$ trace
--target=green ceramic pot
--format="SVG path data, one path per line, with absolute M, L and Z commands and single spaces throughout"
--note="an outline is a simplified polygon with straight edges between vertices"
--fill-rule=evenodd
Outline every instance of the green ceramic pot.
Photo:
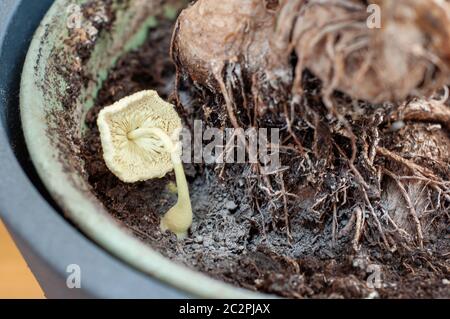
M 125 229 L 113 220 L 99 200 L 92 193 L 84 175 L 83 164 L 80 157 L 78 141 L 82 138 L 84 113 L 92 106 L 99 88 L 118 58 L 127 52 L 140 46 L 147 37 L 149 27 L 158 23 L 157 15 L 174 18 L 178 7 L 185 5 L 184 1 L 122 0 L 101 1 L 95 0 L 56 0 L 36 32 L 27 56 L 23 72 L 21 87 L 21 115 L 24 133 L 30 155 L 40 177 L 64 213 L 82 232 L 109 252 L 141 271 L 179 289 L 199 297 L 222 298 L 234 298 L 259 297 L 257 294 L 222 283 L 171 261 L 135 238 Z M 96 13 L 94 25 L 88 23 L 77 13 L 80 5 L 91 6 Z M 84 55 L 73 49 L 81 44 L 86 46 Z M 80 26 L 76 23 L 82 23 L 83 33 L 73 31 Z M 85 85 L 79 85 L 80 79 L 84 79 Z

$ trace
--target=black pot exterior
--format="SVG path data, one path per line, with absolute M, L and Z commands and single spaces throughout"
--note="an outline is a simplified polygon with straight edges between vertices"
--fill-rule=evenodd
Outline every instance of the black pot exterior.
M 26 0 L 2 0 L 0 4 L 0 216 L 8 227 L 21 251 L 48 298 L 185 298 L 187 295 L 136 270 L 112 256 L 89 240 L 64 218 L 39 180 L 27 152 L 20 125 L 19 102 L 20 79 L 23 63 L 34 32 L 53 0 L 30 1 Z M 68 288 L 66 282 L 68 277 L 73 271 L 70 265 L 79 265 L 81 280 L 81 288 Z

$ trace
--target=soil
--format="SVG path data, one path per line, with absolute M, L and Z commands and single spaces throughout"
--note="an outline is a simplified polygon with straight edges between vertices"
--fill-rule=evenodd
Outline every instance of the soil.
M 100 110 L 125 96 L 144 89 L 156 89 L 164 99 L 174 100 L 175 68 L 170 59 L 169 52 L 173 24 L 169 22 L 162 22 L 158 27 L 150 30 L 147 42 L 138 50 L 132 52 L 120 59 L 101 89 L 95 105 L 86 116 L 87 132 L 81 143 L 81 152 L 88 180 L 94 193 L 115 219 L 127 226 L 137 237 L 172 260 L 231 284 L 257 291 L 292 298 L 413 298 L 450 298 L 450 230 L 445 216 L 434 241 L 427 243 L 426 249 L 409 251 L 400 248 L 391 252 L 365 239 L 358 253 L 352 247 L 352 236 L 341 236 L 337 238 L 333 235 L 333 219 L 328 215 L 316 217 L 320 222 L 311 217 L 308 208 L 312 203 L 307 200 L 296 204 L 305 213 L 297 214 L 290 219 L 290 229 L 292 240 L 288 240 L 285 229 L 273 219 L 270 201 L 263 206 L 255 209 L 253 194 L 248 191 L 247 166 L 238 164 L 229 167 L 226 176 L 220 176 L 211 165 L 185 165 L 189 183 L 194 215 L 194 220 L 189 237 L 179 242 L 173 234 L 159 231 L 159 218 L 175 203 L 176 195 L 170 190 L 175 176 L 132 184 L 123 183 L 108 170 L 103 160 L 96 118 Z M 204 103 L 193 94 L 193 89 L 188 86 L 182 86 L 182 103 L 185 109 L 201 109 Z M 348 211 L 340 211 L 337 229 L 342 230 L 350 223 Z M 336 177 L 330 175 L 327 180 L 331 188 L 336 182 Z M 313 190 L 303 189 L 306 195 Z M 213 117 L 218 115 L 212 110 Z

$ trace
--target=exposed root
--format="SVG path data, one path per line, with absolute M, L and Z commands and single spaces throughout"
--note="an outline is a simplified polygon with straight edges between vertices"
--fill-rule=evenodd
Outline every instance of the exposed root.
M 399 108 L 397 112 L 392 116 L 392 121 L 397 121 L 401 120 L 407 122 L 407 121 L 416 122 L 435 123 L 439 123 L 445 127 L 446 129 L 450 131 L 450 108 L 441 101 L 449 99 L 444 95 L 444 99 L 440 100 L 427 100 L 429 101 L 417 100 L 417 99 L 407 103 Z
M 418 217 L 415 209 L 415 205 L 412 203 L 411 199 L 403 185 L 399 179 L 398 176 L 393 173 L 387 169 L 383 169 L 383 172 L 387 174 L 389 176 L 395 181 L 405 200 L 411 216 L 415 224 L 417 232 L 417 235 L 419 243 L 419 247 L 423 250 L 423 241 L 424 239 L 422 230 L 421 223 Z
M 222 78 L 223 67 L 222 63 L 221 65 L 215 67 L 217 68 L 214 72 L 214 77 L 219 84 L 220 89 L 225 101 L 225 103 L 229 118 L 232 124 L 235 129 L 239 129 L 240 127 L 234 111 L 233 103 L 229 91 Z
M 290 221 L 289 217 L 288 206 L 286 190 L 284 180 L 283 173 L 280 174 L 281 185 L 281 189 L 283 200 L 284 219 L 286 231 L 286 233 L 289 243 L 292 242 L 293 239 L 290 228 Z
M 299 151 L 302 156 L 308 156 L 304 149 L 304 148 L 301 142 L 297 136 L 294 132 L 292 128 L 292 122 L 291 118 L 295 116 L 294 111 L 294 104 L 290 102 L 291 108 L 290 112 L 288 112 L 287 105 L 287 103 L 284 103 L 284 114 L 286 118 L 286 122 L 288 131 L 290 135 L 293 139 Z
M 391 251 L 395 251 L 395 247 L 392 247 L 388 241 L 388 240 L 383 229 L 383 227 L 368 196 L 366 191 L 362 189 L 364 197 L 364 198 L 371 214 L 373 219 L 374 219 L 376 226 L 382 238 L 383 242 L 387 248 Z
M 363 217 L 364 215 L 360 207 L 356 207 L 354 213 L 352 213 L 356 216 L 355 229 L 355 234 L 353 240 L 353 248 L 355 251 L 359 251 L 359 242 L 361 237 L 362 231 L 364 224 L 364 219 Z
M 274 53 L 281 52 L 279 59 L 286 58 L 286 54 L 293 46 L 298 57 L 301 68 L 308 68 L 324 82 L 324 87 L 332 91 L 336 88 L 358 99 L 368 100 L 372 102 L 383 102 L 389 100 L 401 100 L 410 94 L 429 94 L 447 83 L 449 66 L 447 58 L 449 53 L 447 45 L 439 40 L 449 36 L 449 4 L 432 0 L 394 1 L 381 0 L 373 1 L 381 7 L 382 27 L 370 29 L 367 25 L 368 18 L 365 1 L 334 1 L 312 0 L 303 5 L 300 10 L 289 12 L 295 19 L 281 15 L 275 36 L 283 39 L 292 36 L 289 42 L 285 41 L 282 49 L 278 48 Z M 427 38 L 432 28 L 437 36 L 436 43 L 429 45 Z M 299 88 L 301 70 L 298 67 L 294 87 Z M 441 26 L 439 31 L 430 24 L 432 20 Z M 298 0 L 288 0 L 286 6 L 293 3 L 298 4 Z M 402 38 L 398 38 L 398 33 L 402 33 Z M 292 28 L 285 27 L 291 23 Z
M 431 183 L 435 184 L 441 182 L 440 178 L 434 175 L 434 173 L 429 169 L 425 167 L 419 165 L 410 160 L 407 159 L 395 153 L 390 151 L 383 147 L 377 147 L 377 153 L 403 165 L 408 168 L 411 172 L 418 172 L 422 177 L 426 177 Z

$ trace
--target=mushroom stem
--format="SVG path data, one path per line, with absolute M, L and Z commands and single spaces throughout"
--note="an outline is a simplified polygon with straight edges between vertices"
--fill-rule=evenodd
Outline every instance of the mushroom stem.
M 162 231 L 169 230 L 175 233 L 179 239 L 181 239 L 187 236 L 187 232 L 192 223 L 192 218 L 193 218 L 188 186 L 181 161 L 176 164 L 174 162 L 174 168 L 176 179 L 178 194 L 178 199 L 176 204 L 165 214 L 161 220 L 160 227 Z
M 131 140 L 136 140 L 140 138 L 147 138 L 155 136 L 160 140 L 168 153 L 170 153 L 174 169 L 176 180 L 178 195 L 177 203 L 167 212 L 161 220 L 160 227 L 162 231 L 169 230 L 176 234 L 179 239 L 184 238 L 187 234 L 187 232 L 192 223 L 192 209 L 190 200 L 188 184 L 185 175 L 179 152 L 178 151 L 177 146 L 167 134 L 162 130 L 158 128 L 140 128 L 128 133 L 128 138 Z

